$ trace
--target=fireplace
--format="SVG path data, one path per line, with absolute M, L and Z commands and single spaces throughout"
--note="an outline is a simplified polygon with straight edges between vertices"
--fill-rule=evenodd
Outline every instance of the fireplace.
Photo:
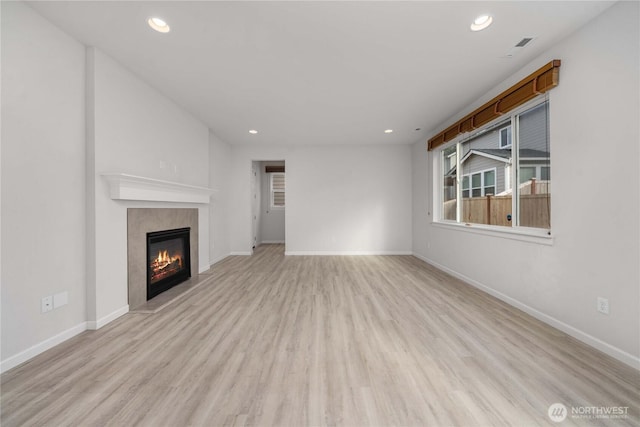
M 178 229 L 168 230 L 147 233 L 147 300 L 148 300 L 169 289 L 185 281 L 191 277 L 190 242 L 190 228 L 182 228 Z

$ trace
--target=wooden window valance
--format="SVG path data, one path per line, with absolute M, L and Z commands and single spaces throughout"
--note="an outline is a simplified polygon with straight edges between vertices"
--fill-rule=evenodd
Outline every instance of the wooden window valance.
M 460 134 L 476 129 L 486 124 L 541 94 L 557 86 L 559 81 L 559 68 L 561 64 L 561 60 L 553 60 L 474 111 L 428 140 L 428 150 L 431 150 L 453 139 Z
M 285 171 L 285 166 L 265 166 L 265 172 L 268 173 L 284 173 Z

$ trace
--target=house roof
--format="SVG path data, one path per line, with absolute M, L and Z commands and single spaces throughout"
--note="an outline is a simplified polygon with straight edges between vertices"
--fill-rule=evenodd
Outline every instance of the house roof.
M 508 163 L 511 157 L 511 149 L 472 149 L 464 155 L 461 160 L 461 163 L 463 163 L 473 155 L 478 155 L 489 158 L 506 163 Z
M 541 158 L 544 159 L 549 159 L 550 157 L 550 153 L 545 151 L 532 149 L 521 149 L 520 152 L 520 158 L 523 159 L 537 159 Z
M 465 162 L 470 157 L 475 154 L 507 163 L 511 160 L 511 149 L 486 149 L 471 149 L 461 160 L 461 162 Z M 538 158 L 547 159 L 551 156 L 548 152 L 532 149 L 520 149 L 520 159 L 531 159 Z
M 549 157 L 549 153 L 541 150 L 529 149 L 520 149 L 520 158 L 545 158 Z M 511 149 L 475 149 L 471 151 L 475 151 L 505 158 L 511 158 Z
M 472 149 L 461 159 L 461 163 L 465 162 L 470 157 L 474 154 L 489 158 L 506 163 L 509 163 L 511 158 L 511 149 Z M 551 155 L 547 152 L 533 149 L 522 149 L 520 152 L 520 159 L 549 159 Z M 457 167 L 455 164 L 450 170 L 445 173 L 445 176 L 451 176 L 456 175 Z

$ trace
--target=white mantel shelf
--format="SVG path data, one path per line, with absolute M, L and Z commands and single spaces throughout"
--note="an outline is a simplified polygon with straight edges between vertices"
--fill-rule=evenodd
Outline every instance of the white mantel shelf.
M 121 173 L 106 173 L 101 175 L 106 179 L 110 186 L 110 195 L 113 200 L 147 201 L 168 202 L 209 204 L 211 195 L 218 191 L 210 188 L 188 185 L 179 183 L 132 175 Z

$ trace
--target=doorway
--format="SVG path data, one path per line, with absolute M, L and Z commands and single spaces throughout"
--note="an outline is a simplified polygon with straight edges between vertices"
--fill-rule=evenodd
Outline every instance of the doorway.
M 252 162 L 251 176 L 252 242 L 253 251 L 262 244 L 285 244 L 286 236 L 285 230 L 286 216 L 286 169 L 284 160 L 261 160 Z

